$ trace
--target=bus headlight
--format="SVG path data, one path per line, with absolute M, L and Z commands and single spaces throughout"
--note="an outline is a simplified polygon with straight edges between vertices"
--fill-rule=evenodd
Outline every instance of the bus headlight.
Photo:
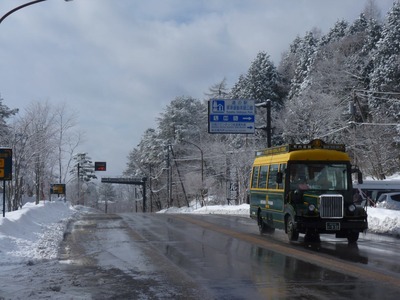
M 354 213 L 356 209 L 356 206 L 353 204 L 349 205 L 348 208 L 349 212 Z
M 316 209 L 314 204 L 310 204 L 308 207 L 309 212 L 314 212 L 315 210 Z

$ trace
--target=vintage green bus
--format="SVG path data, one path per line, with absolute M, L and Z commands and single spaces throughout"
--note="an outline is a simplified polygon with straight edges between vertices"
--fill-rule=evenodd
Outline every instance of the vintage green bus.
M 318 139 L 306 144 L 291 144 L 269 148 L 261 151 L 257 151 L 253 165 L 250 183 L 250 217 L 256 220 L 261 234 L 272 232 L 277 228 L 285 230 L 290 241 L 297 241 L 300 233 L 305 235 L 305 240 L 319 240 L 319 234 L 324 233 L 336 234 L 337 238 L 347 238 L 350 243 L 358 241 L 359 233 L 368 229 L 366 208 L 353 202 L 352 173 L 357 172 L 359 182 L 362 182 L 362 177 L 358 169 L 352 167 L 349 156 L 345 151 L 345 146 L 341 144 L 329 144 Z

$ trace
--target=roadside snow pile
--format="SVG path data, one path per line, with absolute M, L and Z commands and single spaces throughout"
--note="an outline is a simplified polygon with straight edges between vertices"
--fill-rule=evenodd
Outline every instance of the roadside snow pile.
M 249 216 L 249 205 L 247 204 L 243 204 L 239 205 L 230 205 L 222 206 L 218 205 L 214 206 L 203 206 L 203 207 L 193 211 L 192 213 L 203 214 L 219 214 L 240 215 L 244 215 Z
M 249 204 L 242 204 L 240 205 L 213 205 L 200 207 L 196 209 L 196 206 L 184 207 L 179 208 L 173 207 L 162 210 L 157 213 L 164 213 L 175 214 L 173 213 L 182 214 L 186 213 L 201 214 L 219 214 L 240 215 L 249 216 Z
M 10 264 L 14 262 L 21 262 L 38 259 L 53 259 L 57 257 L 58 247 L 63 238 L 63 234 L 66 228 L 69 219 L 76 211 L 69 206 L 71 205 L 61 202 L 47 202 L 36 205 L 33 203 L 27 203 L 22 209 L 12 212 L 6 212 L 6 217 L 0 219 L 0 251 L 3 255 L 0 255 L 0 265 L 5 263 Z
M 400 212 L 397 210 L 392 210 L 380 208 L 369 207 L 367 212 L 368 214 L 368 225 L 369 227 L 368 232 L 393 235 L 394 236 L 400 237 Z

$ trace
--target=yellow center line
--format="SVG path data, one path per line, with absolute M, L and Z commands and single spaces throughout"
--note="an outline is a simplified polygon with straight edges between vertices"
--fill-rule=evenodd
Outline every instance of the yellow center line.
M 306 262 L 315 264 L 319 266 L 344 273 L 347 275 L 352 275 L 358 278 L 367 279 L 384 282 L 400 288 L 400 278 L 387 274 L 383 273 L 378 270 L 372 270 L 365 268 L 360 265 L 350 262 L 344 262 L 338 259 L 330 258 L 312 253 L 308 253 L 304 251 L 283 245 L 280 245 L 270 241 L 261 239 L 258 237 L 234 231 L 224 227 L 219 227 L 212 223 L 199 220 L 188 215 L 177 215 L 175 216 L 185 221 L 213 231 L 237 238 L 244 241 L 278 253 L 292 257 Z

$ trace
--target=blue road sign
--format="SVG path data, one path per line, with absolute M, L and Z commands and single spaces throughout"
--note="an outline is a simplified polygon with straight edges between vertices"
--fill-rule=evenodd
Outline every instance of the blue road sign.
M 209 102 L 209 112 L 208 133 L 218 133 L 247 134 L 254 134 L 255 130 L 255 101 L 247 99 L 211 99 Z

